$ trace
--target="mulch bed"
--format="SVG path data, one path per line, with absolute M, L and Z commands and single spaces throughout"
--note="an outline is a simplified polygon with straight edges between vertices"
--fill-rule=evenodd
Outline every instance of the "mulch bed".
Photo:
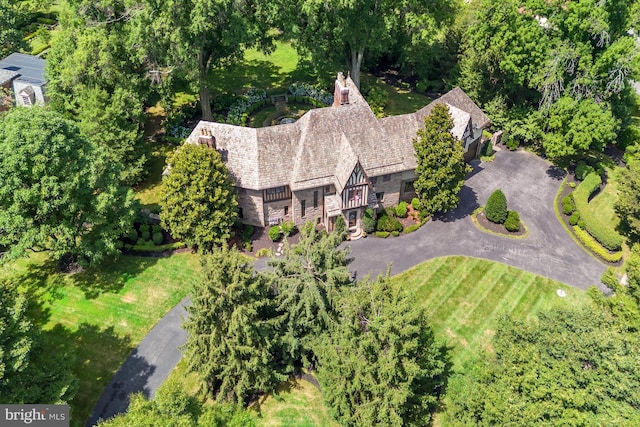
M 516 232 L 511 232 L 507 230 L 503 224 L 497 224 L 490 221 L 486 218 L 484 210 L 475 215 L 479 225 L 483 228 L 494 233 L 500 234 L 513 237 L 522 236 L 526 234 L 526 230 L 521 223 L 520 230 Z

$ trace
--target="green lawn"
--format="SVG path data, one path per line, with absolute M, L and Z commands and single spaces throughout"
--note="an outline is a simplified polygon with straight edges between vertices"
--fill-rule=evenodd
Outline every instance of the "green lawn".
M 361 79 L 363 83 L 371 86 L 375 86 L 383 90 L 387 95 L 387 104 L 384 110 L 385 114 L 389 116 L 412 113 L 420 109 L 430 103 L 431 99 L 425 95 L 407 90 L 388 85 L 381 80 L 369 74 L 363 73 Z
M 46 345 L 55 348 L 61 345 L 74 351 L 77 357 L 74 372 L 80 381 L 76 397 L 72 402 L 72 426 L 83 425 L 104 388 L 130 352 L 162 317 L 185 296 L 199 269 L 198 257 L 191 254 L 180 254 L 165 258 L 147 258 L 124 256 L 115 261 L 106 263 L 99 268 L 72 275 L 56 274 L 56 264 L 46 258 L 46 254 L 41 253 L 7 266 L 0 273 L 0 277 L 12 277 L 35 298 L 36 304 L 32 312 L 43 328 Z
M 275 394 L 264 396 L 250 407 L 255 415 L 254 420 L 257 427 L 313 427 L 317 426 L 328 427 L 336 427 L 340 425 L 332 420 L 323 402 L 321 392 L 308 382 L 295 380 L 291 380 L 280 385 Z
M 518 319 L 531 319 L 537 312 L 556 306 L 574 306 L 587 303 L 589 299 L 585 292 L 560 283 L 507 265 L 474 258 L 460 257 L 448 257 L 435 259 L 419 265 L 405 272 L 393 277 L 393 282 L 404 288 L 426 309 L 436 334 L 445 339 L 451 347 L 451 353 L 454 367 L 461 367 L 463 363 L 477 355 L 482 351 L 492 351 L 491 342 L 496 330 L 497 322 L 501 315 L 507 313 Z M 556 292 L 561 287 L 568 295 L 564 298 L 557 297 Z
M 502 264 L 474 258 L 462 257 L 446 257 L 428 261 L 392 278 L 395 284 L 404 288 L 421 305 L 426 309 L 437 336 L 445 339 L 450 348 L 455 370 L 462 368 L 465 361 L 470 360 L 484 351 L 492 351 L 491 343 L 497 327 L 497 322 L 501 315 L 508 313 L 516 319 L 533 319 L 539 311 L 549 309 L 555 306 L 575 306 L 589 303 L 589 297 L 585 292 L 546 278 Z M 277 394 L 264 396 L 251 410 L 256 411 L 255 421 L 258 427 L 275 426 L 322 426 L 333 425 L 329 418 L 327 409 L 322 403 L 321 393 L 306 381 L 284 383 Z M 186 375 L 182 362 L 170 377 L 175 379 L 179 378 L 194 395 L 199 389 L 194 374 Z M 555 292 L 561 288 L 568 294 L 562 299 Z
M 591 210 L 601 223 L 605 224 L 612 229 L 616 229 L 619 223 L 619 218 L 614 209 L 614 205 L 618 198 L 618 191 L 619 173 L 621 169 L 617 167 L 606 169 L 607 175 L 607 183 L 603 190 L 590 201 L 588 205 Z

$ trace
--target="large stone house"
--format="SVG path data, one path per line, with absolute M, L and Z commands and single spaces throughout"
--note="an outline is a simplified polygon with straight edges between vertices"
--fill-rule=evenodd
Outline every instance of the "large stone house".
M 260 128 L 251 128 L 205 121 L 199 123 L 188 138 L 187 143 L 206 144 L 220 151 L 236 187 L 239 199 L 240 217 L 243 222 L 259 226 L 275 225 L 285 221 L 292 221 L 297 225 L 310 221 L 324 224 L 331 231 L 338 216 L 343 216 L 351 233 L 359 235 L 362 215 L 366 207 L 379 208 L 397 205 L 401 200 L 410 201 L 415 195 L 413 184 L 417 165 L 412 142 L 434 105 L 439 103 L 447 105 L 454 122 L 452 133 L 464 147 L 467 161 L 476 157 L 483 128 L 489 125 L 489 119 L 461 89 L 456 88 L 414 113 L 377 119 L 349 76 L 345 79 L 340 73 L 335 81 L 334 106 L 310 110 L 294 123 Z

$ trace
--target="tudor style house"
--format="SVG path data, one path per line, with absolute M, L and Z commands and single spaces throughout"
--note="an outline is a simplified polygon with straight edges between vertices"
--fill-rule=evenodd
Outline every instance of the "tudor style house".
M 250 128 L 212 122 L 201 121 L 187 139 L 187 143 L 204 144 L 220 151 L 236 187 L 239 199 L 240 217 L 243 222 L 258 226 L 268 226 L 291 220 L 297 225 L 310 221 L 324 224 L 331 231 L 338 216 L 343 216 L 352 235 L 358 236 L 364 210 L 368 207 L 376 209 L 397 205 L 401 200 L 410 201 L 415 195 L 413 187 L 417 162 L 414 153 L 413 140 L 434 106 L 439 103 L 447 105 L 454 122 L 452 133 L 464 147 L 466 161 L 472 160 L 477 154 L 483 129 L 489 125 L 489 119 L 461 89 L 456 88 L 414 113 L 377 119 L 350 77 L 344 78 L 340 72 L 336 80 L 333 106 L 310 110 L 294 123 L 260 128 Z

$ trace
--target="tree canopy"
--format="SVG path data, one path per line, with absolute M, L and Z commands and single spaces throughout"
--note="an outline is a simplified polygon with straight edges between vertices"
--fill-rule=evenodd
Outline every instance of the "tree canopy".
M 336 318 L 336 305 L 340 289 L 353 283 L 347 265 L 347 250 L 338 248 L 343 238 L 336 233 L 328 234 L 317 230 L 311 222 L 300 228 L 301 238 L 295 246 L 285 245 L 282 258 L 274 258 L 269 263 L 273 270 L 270 274 L 272 285 L 276 292 L 277 310 L 282 314 L 281 337 L 285 354 L 281 357 L 290 365 L 286 371 L 290 371 L 292 365 L 313 364 L 312 341 L 327 331 Z
M 640 160 L 636 159 L 631 159 L 625 169 L 620 170 L 620 184 L 619 188 L 618 199 L 615 204 L 615 209 L 621 221 L 621 225 L 625 232 L 631 236 L 634 241 L 640 240 Z
M 248 264 L 247 258 L 234 249 L 224 247 L 203 258 L 202 262 L 203 278 L 191 290 L 191 305 L 186 308 L 189 314 L 184 326 L 188 333 L 188 339 L 184 348 L 190 369 L 198 373 L 207 388 L 207 392 L 219 400 L 243 404 L 260 392 L 270 392 L 285 377 L 278 374 L 275 369 L 276 339 L 273 310 L 267 284 L 263 277 L 255 274 L 253 267 Z
M 637 355 L 640 350 L 640 336 L 621 328 L 609 313 L 591 307 L 578 309 L 557 309 L 539 314 L 539 320 L 522 322 L 504 318 L 493 342 L 494 354 L 487 355 L 486 359 L 468 366 L 464 374 L 455 374 L 450 381 L 445 401 L 447 422 L 451 425 L 595 425 L 615 423 L 634 425 L 640 423 L 640 414 L 636 408 L 640 394 L 640 381 L 637 376 L 640 360 Z
M 388 277 L 381 277 L 372 282 L 366 281 L 343 291 L 337 311 L 339 315 L 338 321 L 332 325 L 331 330 L 316 347 L 318 362 L 318 376 L 325 400 L 333 417 L 344 426 L 420 426 L 429 424 L 430 415 L 438 401 L 438 396 L 446 382 L 448 367 L 445 346 L 437 341 L 427 321 L 426 312 L 397 286 L 392 286 Z
M 200 145 L 184 144 L 167 161 L 171 171 L 163 180 L 160 197 L 161 219 L 163 226 L 177 238 L 182 239 L 192 246 L 196 246 L 201 250 L 207 252 L 226 241 L 230 236 L 230 229 L 237 217 L 237 199 L 231 178 L 219 152 L 215 149 Z
M 417 177 L 414 187 L 423 207 L 430 215 L 439 212 L 446 212 L 456 207 L 459 202 L 458 194 L 464 184 L 464 178 L 471 169 L 464 161 L 464 150 L 460 142 L 450 133 L 453 126 L 453 121 L 446 106 L 438 103 L 432 110 L 429 116 L 425 118 L 425 127 L 418 130 L 417 137 L 413 142 L 417 161 L 416 173 Z
M 22 18 L 23 18 L 20 10 L 19 10 L 17 2 L 10 0 L 0 0 L 0 58 L 3 58 L 16 51 L 20 48 L 24 46 L 23 37 L 19 29 Z
M 117 182 L 117 170 L 108 160 L 102 150 L 83 137 L 76 125 L 53 112 L 42 108 L 16 108 L 6 114 L 0 122 L 0 243 L 9 249 L 5 256 L 13 258 L 24 255 L 27 250 L 35 248 L 51 249 L 58 258 L 68 253 L 89 263 L 98 262 L 107 256 L 118 252 L 117 243 L 119 238 L 131 228 L 137 205 L 129 188 L 120 187 Z

